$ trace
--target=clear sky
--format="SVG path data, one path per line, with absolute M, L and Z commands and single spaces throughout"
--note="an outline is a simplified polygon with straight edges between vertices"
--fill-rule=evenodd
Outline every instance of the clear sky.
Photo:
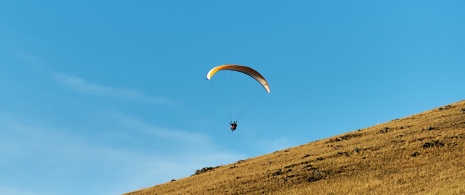
M 119 194 L 189 176 L 204 167 L 223 165 L 399 118 L 465 99 L 465 1 L 406 1 L 402 0 L 378 1 L 161 1 L 28 1 L 0 1 L 0 194 L 34 195 L 39 194 Z M 229 119 L 210 83 L 204 78 L 211 67 L 230 63 L 251 66 L 262 73 L 270 83 L 271 93 L 260 96 L 258 101 L 247 106 L 247 114 L 241 118 L 236 132 L 229 131 Z

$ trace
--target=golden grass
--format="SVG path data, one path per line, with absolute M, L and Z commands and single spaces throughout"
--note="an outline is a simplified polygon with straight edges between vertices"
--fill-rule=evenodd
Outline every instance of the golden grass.
M 401 119 L 396 119 L 386 123 L 313 142 L 295 147 L 217 167 L 212 170 L 175 181 L 128 193 L 130 195 L 161 194 L 335 194 L 465 194 L 465 101 L 455 103 Z

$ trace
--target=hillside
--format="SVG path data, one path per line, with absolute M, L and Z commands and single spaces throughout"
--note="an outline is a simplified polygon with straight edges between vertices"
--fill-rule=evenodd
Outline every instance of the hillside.
M 132 195 L 151 194 L 465 194 L 465 101 L 459 102 L 400 119 L 395 119 L 389 122 L 313 142 L 295 147 L 213 168 L 206 168 L 189 177 L 128 193 Z

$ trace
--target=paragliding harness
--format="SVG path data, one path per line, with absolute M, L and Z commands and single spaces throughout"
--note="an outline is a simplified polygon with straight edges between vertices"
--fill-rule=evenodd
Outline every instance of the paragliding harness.
M 237 126 L 237 121 L 232 121 L 234 122 L 230 122 L 231 128 L 231 130 L 232 132 L 236 130 Z

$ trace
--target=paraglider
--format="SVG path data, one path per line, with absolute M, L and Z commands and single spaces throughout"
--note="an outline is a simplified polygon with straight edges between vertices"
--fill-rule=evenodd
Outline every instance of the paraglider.
M 209 80 L 220 71 L 231 71 L 247 75 L 254 79 L 259 84 L 265 89 L 266 93 L 270 93 L 270 88 L 268 83 L 261 73 L 249 67 L 240 65 L 232 64 L 228 64 L 217 66 L 211 69 L 207 74 L 206 78 Z M 248 92 L 236 94 L 236 91 L 228 89 L 229 86 L 220 86 L 220 88 L 226 88 L 228 95 L 224 95 L 225 99 L 232 99 L 228 102 L 242 102 L 244 105 L 243 101 L 235 100 L 238 99 L 245 99 L 246 103 L 252 99 L 254 99 L 254 95 L 250 95 L 253 93 L 257 93 L 262 94 L 263 92 L 260 93 L 255 90 Z M 231 116 L 232 114 L 228 113 L 230 116 L 231 122 L 229 123 L 231 127 L 230 129 L 232 132 L 236 130 L 237 126 L 238 116 Z M 242 78 L 230 82 L 234 84 L 237 80 L 244 80 Z M 247 87 L 249 85 L 241 85 L 240 88 Z M 236 105 L 225 105 L 230 106 L 236 109 Z M 239 96 L 251 96 L 250 97 L 243 98 Z M 240 98 L 232 97 L 228 96 L 238 96 Z
M 235 122 L 230 122 L 231 128 L 230 128 L 232 132 L 236 130 L 237 126 L 237 121 L 233 121 Z

